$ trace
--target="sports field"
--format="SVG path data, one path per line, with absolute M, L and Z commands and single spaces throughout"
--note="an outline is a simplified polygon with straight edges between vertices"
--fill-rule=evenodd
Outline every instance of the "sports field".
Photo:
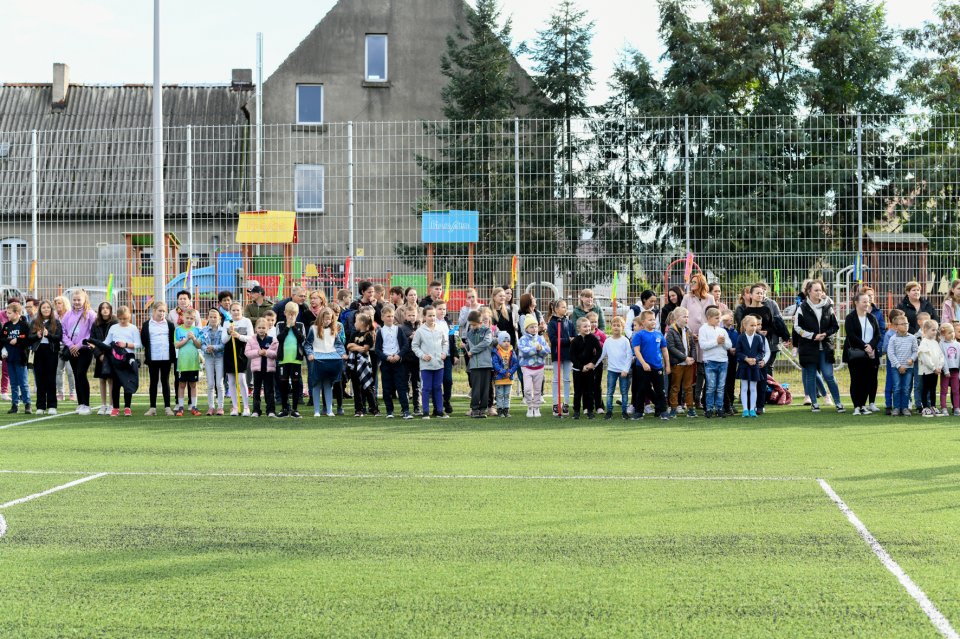
M 132 419 L 65 415 L 38 421 L 4 415 L 0 421 L 0 509 L 7 530 L 0 540 L 0 637 L 480 637 L 920 637 L 955 636 L 952 624 L 960 623 L 960 420 L 813 415 L 800 408 L 775 408 L 761 419 L 601 421 L 454 418 L 449 420 L 170 418 L 144 418 L 141 405 Z M 830 495 L 831 489 L 864 527 L 860 532 Z M 905 572 L 900 581 L 880 558 Z

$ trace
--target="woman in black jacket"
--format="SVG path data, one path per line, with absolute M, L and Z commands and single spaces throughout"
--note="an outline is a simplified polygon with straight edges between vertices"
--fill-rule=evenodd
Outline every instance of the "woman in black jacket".
M 860 292 L 854 298 L 855 308 L 845 317 L 845 329 L 846 337 L 843 345 L 842 360 L 848 364 L 850 371 L 850 393 L 855 415 L 869 415 L 872 411 L 866 407 L 871 393 L 875 395 L 877 389 L 879 365 L 878 347 L 881 339 L 881 333 L 878 322 L 871 312 L 870 296 L 865 292 Z
M 831 304 L 825 293 L 825 286 L 821 280 L 810 280 L 805 289 L 806 299 L 798 308 L 794 320 L 794 329 L 799 361 L 804 370 L 804 393 L 813 399 L 817 396 L 815 383 L 816 373 L 820 372 L 834 400 L 838 412 L 842 413 L 846 411 L 841 403 L 839 389 L 833 373 L 833 366 L 835 359 L 833 348 L 833 338 L 840 329 Z M 814 401 L 811 411 L 819 413 L 819 405 Z
M 907 318 L 909 326 L 908 330 L 912 334 L 916 334 L 919 330 L 919 326 L 917 320 L 918 313 L 925 312 L 929 314 L 931 319 L 939 323 L 940 318 L 939 314 L 929 300 L 921 297 L 921 285 L 915 281 L 911 281 L 906 284 L 905 291 L 905 296 L 897 308 L 903 310 Z

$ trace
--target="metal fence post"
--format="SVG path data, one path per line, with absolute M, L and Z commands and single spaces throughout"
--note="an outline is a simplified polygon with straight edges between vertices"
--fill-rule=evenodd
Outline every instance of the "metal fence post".
M 689 115 L 684 115 L 684 160 L 685 188 L 685 240 L 686 252 L 689 254 L 691 250 L 690 229 L 690 160 L 689 137 Z
M 256 62 L 257 66 L 256 89 L 256 119 L 255 142 L 255 209 L 261 211 L 262 171 L 263 124 L 263 34 L 259 31 L 256 36 Z M 256 248 L 259 250 L 259 243 Z
M 187 265 L 190 276 L 190 281 L 184 281 L 184 287 L 192 293 L 192 281 L 194 247 L 193 224 L 193 168 L 192 145 L 192 125 L 188 125 L 186 129 L 186 201 L 187 227 Z
M 863 185 L 862 162 L 862 127 L 861 114 L 858 113 L 856 122 L 857 158 L 857 196 L 858 200 L 857 249 L 856 263 L 859 264 L 859 275 L 862 281 L 863 275 L 862 255 L 863 247 Z
M 153 223 L 154 253 L 153 258 L 154 302 L 164 302 L 166 281 L 165 268 L 164 188 L 163 181 L 164 157 L 163 159 L 162 98 L 163 88 L 160 79 L 160 0 L 154 0 L 154 59 L 152 124 L 153 128 L 152 152 L 153 158 L 152 166 L 153 196 Z
M 514 118 L 514 177 L 515 183 L 514 187 L 515 193 L 515 254 L 518 260 L 517 269 L 517 284 L 519 284 L 520 256 L 521 252 L 520 243 L 520 209 L 521 205 L 520 168 L 520 145 L 519 118 Z M 518 298 L 516 291 L 514 291 L 514 296 Z
M 39 298 L 38 291 L 38 244 L 39 240 L 38 223 L 38 134 L 35 128 L 31 134 L 31 206 L 32 228 L 32 256 L 30 276 L 30 284 L 32 288 L 32 294 L 35 298 Z
M 355 279 L 356 266 L 354 266 L 355 256 L 354 215 L 354 152 L 353 129 L 353 121 L 347 122 L 347 142 L 348 186 L 347 200 L 348 218 L 348 251 L 351 268 L 349 274 L 351 279 Z M 346 285 L 352 290 L 352 281 Z

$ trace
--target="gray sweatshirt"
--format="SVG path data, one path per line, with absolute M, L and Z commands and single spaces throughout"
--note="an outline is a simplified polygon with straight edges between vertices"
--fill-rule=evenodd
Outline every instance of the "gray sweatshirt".
M 431 331 L 426 324 L 421 324 L 414 334 L 412 342 L 412 349 L 419 360 L 420 370 L 439 370 L 444 368 L 443 355 L 448 353 L 448 330 L 442 327 L 437 323 Z M 430 355 L 430 361 L 424 361 L 424 355 Z
M 940 345 L 944 358 L 944 366 L 943 371 L 944 375 L 949 375 L 952 368 L 954 370 L 960 369 L 960 342 L 954 340 L 950 341 L 941 341 Z
M 902 336 L 898 334 L 892 336 L 888 342 L 887 351 L 888 362 L 892 368 L 907 367 L 912 367 L 912 364 L 907 364 L 908 359 L 917 362 L 918 344 L 915 336 L 908 333 Z
M 493 331 L 486 327 L 481 326 L 476 329 L 468 329 L 466 333 L 465 346 L 470 356 L 468 366 L 468 370 L 492 368 L 492 349 L 495 341 Z

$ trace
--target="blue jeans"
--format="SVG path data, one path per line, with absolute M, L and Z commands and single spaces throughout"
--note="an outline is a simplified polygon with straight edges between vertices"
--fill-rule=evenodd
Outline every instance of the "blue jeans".
M 884 395 L 885 399 L 885 406 L 888 408 L 894 408 L 894 371 L 888 360 L 885 365 L 885 371 L 886 373 Z
M 628 393 L 630 388 L 631 382 L 630 376 L 624 377 L 623 378 L 619 372 L 607 371 L 607 388 L 606 411 L 612 414 L 614 393 L 618 383 L 621 397 L 621 408 L 623 415 L 627 414 L 628 403 Z
M 723 396 L 725 385 L 727 366 L 727 361 L 704 361 L 706 390 L 705 409 L 708 411 L 713 411 L 720 412 L 723 408 Z
M 15 408 L 20 402 L 28 406 L 31 402 L 29 391 L 27 368 L 24 363 L 15 363 L 7 362 L 8 375 L 9 375 L 12 400 L 12 404 Z
M 891 368 L 890 371 L 893 378 L 893 390 L 894 408 L 900 410 L 904 410 L 909 408 L 910 398 L 913 387 L 914 372 L 912 367 L 906 367 L 905 373 L 901 373 L 895 368 Z
M 833 373 L 833 364 L 826 361 L 826 351 L 819 351 L 819 363 L 803 365 L 804 374 L 803 376 L 804 394 L 810 397 L 814 405 L 817 405 L 817 395 L 816 378 L 818 370 L 821 373 L 834 401 L 837 406 L 841 404 L 839 389 Z
M 919 363 L 918 361 L 913 364 L 913 387 L 914 407 L 918 410 L 923 406 L 922 397 L 922 377 L 919 373 Z
M 560 368 L 561 368 L 562 386 L 563 404 L 570 404 L 571 379 L 572 369 L 572 362 L 568 360 L 566 361 L 561 361 Z M 552 383 L 552 393 L 556 399 L 557 391 L 557 381 L 555 378 Z M 552 371 L 556 376 L 557 368 L 556 362 L 551 364 Z

